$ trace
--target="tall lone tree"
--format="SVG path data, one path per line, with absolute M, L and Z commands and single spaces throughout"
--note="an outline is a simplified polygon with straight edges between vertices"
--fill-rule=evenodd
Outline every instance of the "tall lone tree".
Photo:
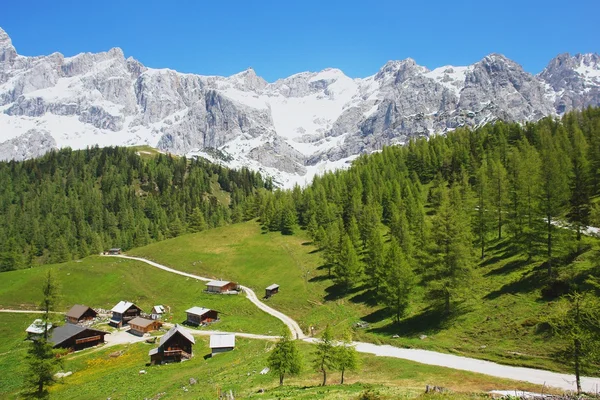
M 335 347 L 335 352 L 336 364 L 337 368 L 341 373 L 341 378 L 340 383 L 344 385 L 344 376 L 346 370 L 352 371 L 356 371 L 358 369 L 359 363 L 358 353 L 352 343 L 352 333 L 348 330 L 344 332 L 341 344 Z
M 300 373 L 302 369 L 302 359 L 295 342 L 291 338 L 290 333 L 288 329 L 284 329 L 283 333 L 281 338 L 268 358 L 268 365 L 272 373 L 279 375 L 279 381 L 280 387 L 284 382 L 285 375 L 296 375 Z
M 336 370 L 336 353 L 333 335 L 330 327 L 327 326 L 322 335 L 315 348 L 313 362 L 315 369 L 323 374 L 322 386 L 325 386 L 327 382 L 327 371 Z
M 40 307 L 43 312 L 43 319 L 44 332 L 42 337 L 32 341 L 28 350 L 26 358 L 28 366 L 26 376 L 26 380 L 31 388 L 31 395 L 35 398 L 43 399 L 48 398 L 49 394 L 47 388 L 56 382 L 54 375 L 58 367 L 62 364 L 62 360 L 58 358 L 56 352 L 53 348 L 52 344 L 48 342 L 48 327 L 50 312 L 53 310 L 57 300 L 58 293 L 58 288 L 51 271 L 48 271 L 42 290 L 44 296 Z

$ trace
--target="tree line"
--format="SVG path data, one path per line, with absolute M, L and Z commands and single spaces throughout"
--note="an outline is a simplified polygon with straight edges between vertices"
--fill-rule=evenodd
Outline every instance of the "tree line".
M 600 210 L 591 200 L 600 192 L 600 108 L 589 108 L 583 111 L 566 114 L 562 119 L 548 117 L 537 122 L 524 124 L 497 122 L 473 130 L 461 128 L 442 136 L 412 139 L 404 146 L 384 147 L 381 152 L 362 156 L 355 161 L 350 169 L 317 176 L 309 186 L 286 191 L 278 190 L 253 198 L 263 229 L 291 234 L 298 225 L 307 231 L 322 252 L 324 264 L 342 292 L 363 284 L 377 293 L 380 302 L 389 308 L 398 322 L 409 305 L 411 291 L 418 281 L 427 286 L 427 296 L 449 314 L 454 302 L 468 289 L 477 259 L 485 258 L 492 242 L 504 239 L 530 260 L 534 258 L 544 261 L 549 281 L 556 278 L 557 259 L 581 250 L 583 233 L 586 227 L 599 221 Z
M 112 246 L 126 249 L 145 245 L 152 242 L 243 220 L 246 200 L 260 190 L 268 191 L 273 187 L 270 179 L 264 180 L 260 174 L 247 169 L 235 170 L 225 168 L 200 158 L 190 159 L 161 154 L 147 159 L 142 158 L 131 148 L 94 148 L 78 151 L 64 149 L 51 152 L 40 158 L 19 162 L 0 162 L 0 271 L 12 270 L 43 263 L 57 263 L 98 253 Z

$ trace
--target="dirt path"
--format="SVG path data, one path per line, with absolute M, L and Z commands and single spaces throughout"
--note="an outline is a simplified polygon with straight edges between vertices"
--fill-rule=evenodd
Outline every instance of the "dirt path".
M 15 313 L 34 314 L 42 314 L 46 313 L 44 311 L 36 310 L 25 310 L 5 309 L 0 309 L 0 313 Z M 65 314 L 62 312 L 58 312 L 50 311 L 51 314 Z
M 426 364 L 479 373 L 491 376 L 553 387 L 565 390 L 576 390 L 574 375 L 564 374 L 530 368 L 518 367 L 503 365 L 488 361 L 425 350 L 400 348 L 388 345 L 377 345 L 370 343 L 354 342 L 355 347 L 358 352 L 413 361 Z M 279 319 L 286 324 L 294 336 L 309 343 L 315 343 L 318 339 L 306 337 L 295 320 L 282 313 L 262 303 L 251 289 L 242 286 L 249 300 L 262 310 Z M 212 279 L 202 277 L 176 270 L 143 258 L 120 255 L 110 256 L 140 261 L 169 272 L 200 280 L 207 281 Z M 596 388 L 600 386 L 600 378 L 582 377 L 581 382 L 584 391 L 596 392 Z M 273 340 L 277 337 L 261 335 L 233 333 L 237 336 L 255 339 Z M 228 332 L 188 330 L 195 335 L 206 335 Z
M 260 309 L 265 312 L 282 321 L 289 329 L 295 339 L 302 339 L 306 337 L 296 321 L 284 314 L 268 306 L 260 301 L 253 290 L 245 286 L 240 285 L 242 289 L 246 294 L 247 298 Z M 143 262 L 160 269 L 183 276 L 203 281 L 211 281 L 212 279 L 176 270 L 158 263 L 142 258 L 123 255 L 107 255 L 107 257 L 115 257 L 129 259 Z

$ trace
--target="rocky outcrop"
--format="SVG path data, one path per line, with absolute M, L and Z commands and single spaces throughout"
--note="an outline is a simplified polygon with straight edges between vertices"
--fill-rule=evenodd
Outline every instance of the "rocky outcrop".
M 30 130 L 24 134 L 4 142 L 0 143 L 0 160 L 4 161 L 13 160 L 21 161 L 22 160 L 38 157 L 53 149 L 56 149 L 56 142 L 53 137 L 49 132 L 45 131 Z

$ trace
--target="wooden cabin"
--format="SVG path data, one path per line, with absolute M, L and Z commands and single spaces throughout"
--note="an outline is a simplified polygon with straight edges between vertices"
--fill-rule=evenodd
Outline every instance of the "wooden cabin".
M 143 336 L 146 333 L 159 329 L 163 325 L 160 321 L 138 317 L 137 317 L 129 321 L 130 330 L 128 331 L 131 333 L 139 336 Z
M 275 284 L 272 284 L 265 289 L 265 298 L 269 298 L 273 295 L 279 292 L 279 285 Z
M 118 255 L 122 254 L 122 252 L 121 248 L 112 248 L 107 251 L 107 253 L 110 255 Z
M 109 333 L 107 332 L 72 324 L 67 324 L 54 329 L 50 341 L 53 345 L 54 348 L 63 348 L 75 351 L 95 346 L 104 342 L 104 336 Z
M 97 316 L 97 312 L 91 308 L 87 306 L 78 304 L 73 306 L 66 315 L 66 321 L 70 323 L 75 324 L 85 321 L 92 320 Z
M 130 302 L 124 301 L 120 301 L 117 305 L 113 307 L 112 312 L 112 316 L 109 322 L 109 324 L 115 327 L 119 328 L 129 323 L 133 319 L 141 315 L 142 310 L 134 304 Z
M 195 343 L 193 336 L 180 325 L 176 325 L 161 337 L 158 348 L 150 350 L 149 353 L 151 364 L 159 364 L 169 362 L 177 362 L 186 359 L 190 359 L 193 355 L 193 346 Z
M 44 323 L 42 319 L 36 319 L 26 330 L 27 338 L 34 340 L 43 336 L 44 332 Z M 52 329 L 53 325 L 49 322 L 46 323 L 46 328 L 48 332 Z
M 215 334 L 210 336 L 210 341 L 211 355 L 213 356 L 219 353 L 227 352 L 228 351 L 232 351 L 235 347 L 235 334 Z
M 237 283 L 228 281 L 213 280 L 205 284 L 207 288 L 206 291 L 210 293 L 225 293 L 231 291 L 236 290 L 237 286 Z
M 197 325 L 206 324 L 214 322 L 218 320 L 218 311 L 200 307 L 193 307 L 185 311 L 187 314 L 187 323 L 193 325 Z
M 165 312 L 165 307 L 161 305 L 157 305 L 153 307 L 151 311 L 151 318 L 155 320 L 160 319 L 161 319 L 163 315 Z

